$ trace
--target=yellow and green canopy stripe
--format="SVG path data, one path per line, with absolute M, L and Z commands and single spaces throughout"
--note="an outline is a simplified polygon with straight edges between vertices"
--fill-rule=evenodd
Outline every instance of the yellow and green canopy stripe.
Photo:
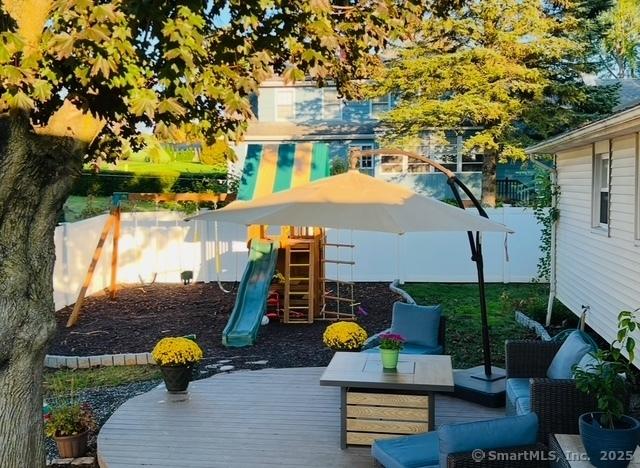
M 326 143 L 289 143 L 285 144 L 249 144 L 238 191 L 238 200 L 250 200 L 276 192 L 287 190 L 327 176 L 329 175 L 329 149 Z

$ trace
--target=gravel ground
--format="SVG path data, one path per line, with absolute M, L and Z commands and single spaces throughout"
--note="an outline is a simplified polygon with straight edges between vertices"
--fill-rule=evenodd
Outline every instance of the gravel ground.
M 146 392 L 157 386 L 161 381 L 153 381 L 137 382 L 115 387 L 98 389 L 91 389 L 78 391 L 77 398 L 79 401 L 88 403 L 91 407 L 95 415 L 98 426 L 101 427 L 119 406 L 129 399 Z M 46 438 L 46 444 L 47 454 L 49 458 L 57 458 L 58 454 L 55 442 L 52 439 Z M 96 443 L 96 439 L 95 435 L 91 435 L 89 439 L 89 456 L 95 455 Z

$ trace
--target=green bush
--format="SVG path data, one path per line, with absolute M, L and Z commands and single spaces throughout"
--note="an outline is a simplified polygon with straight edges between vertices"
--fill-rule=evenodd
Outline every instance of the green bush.
M 98 174 L 86 170 L 76 182 L 72 190 L 72 195 L 87 196 L 109 196 L 116 192 L 147 193 L 182 192 L 197 192 L 202 191 L 203 181 L 207 180 L 227 178 L 225 173 L 191 174 L 187 176 L 176 171 L 161 171 L 142 174 L 134 174 L 130 172 L 111 170 L 102 170 Z

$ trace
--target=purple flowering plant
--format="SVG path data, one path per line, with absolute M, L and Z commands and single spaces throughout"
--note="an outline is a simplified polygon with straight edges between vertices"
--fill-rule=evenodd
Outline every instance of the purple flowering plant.
M 401 335 L 393 333 L 383 333 L 379 335 L 380 344 L 379 349 L 397 350 L 401 350 L 405 341 L 405 340 Z

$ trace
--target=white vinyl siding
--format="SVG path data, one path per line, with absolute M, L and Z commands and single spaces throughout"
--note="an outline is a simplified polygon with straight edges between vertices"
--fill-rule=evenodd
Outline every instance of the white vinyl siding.
M 611 139 L 610 186 L 608 236 L 606 230 L 593 228 L 593 155 L 603 146 L 599 143 L 557 153 L 558 182 L 560 189 L 558 204 L 560 213 L 557 229 L 556 270 L 558 299 L 579 316 L 584 305 L 589 307 L 587 322 L 597 333 L 610 342 L 615 339 L 617 326 L 617 314 L 622 310 L 632 310 L 640 306 L 640 244 L 635 240 L 636 206 L 636 171 L 637 147 L 635 134 Z
M 636 149 L 635 166 L 636 188 L 635 211 L 635 239 L 640 242 L 640 132 L 635 135 L 636 139 Z

